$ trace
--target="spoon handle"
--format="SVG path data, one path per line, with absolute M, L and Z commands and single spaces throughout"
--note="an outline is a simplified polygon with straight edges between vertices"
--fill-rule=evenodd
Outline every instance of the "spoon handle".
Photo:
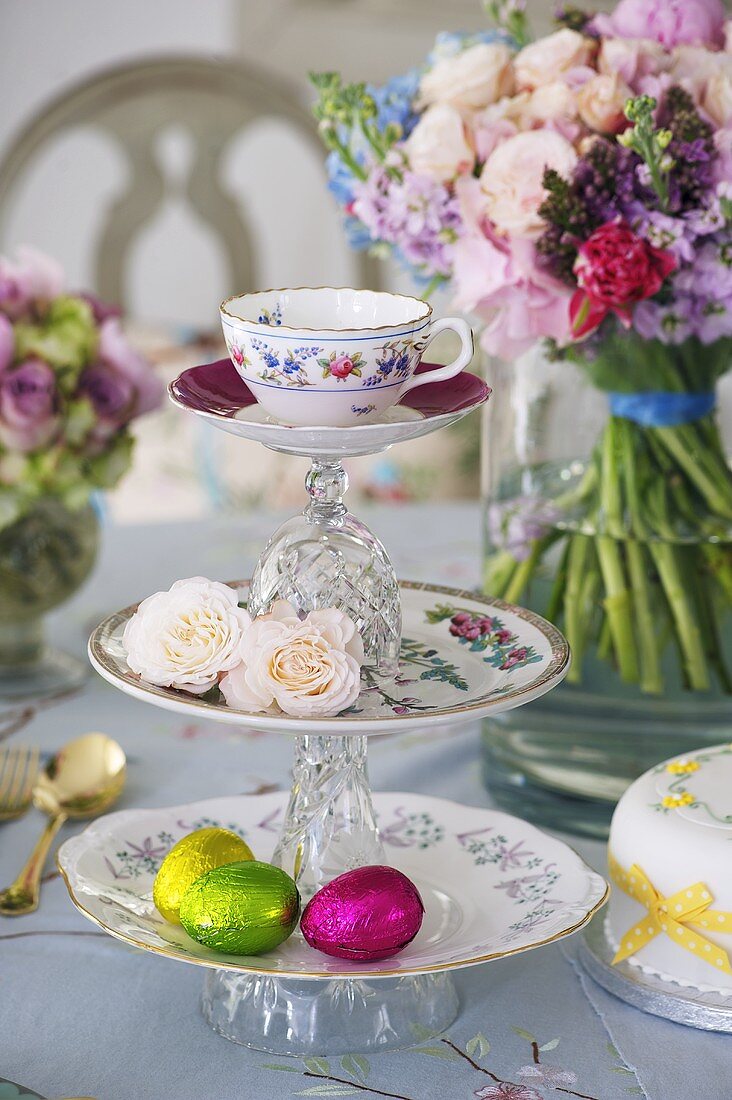
M 0 915 L 24 915 L 38 908 L 41 876 L 48 852 L 54 838 L 61 826 L 67 818 L 67 814 L 59 813 L 50 817 L 25 865 L 11 886 L 0 892 Z

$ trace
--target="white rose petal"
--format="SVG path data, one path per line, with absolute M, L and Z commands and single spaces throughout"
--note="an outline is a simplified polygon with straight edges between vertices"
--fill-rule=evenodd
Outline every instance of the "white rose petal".
M 360 692 L 360 666 L 364 658 L 362 641 L 351 619 L 336 608 L 315 610 L 300 621 L 290 604 L 278 602 L 269 614 L 257 618 L 242 638 L 239 648 L 239 664 L 221 679 L 220 686 L 228 705 L 243 710 L 273 712 L 278 708 L 287 715 L 321 717 L 335 715 L 352 705 Z
M 631 90 L 618 74 L 598 74 L 586 82 L 577 92 L 577 104 L 580 117 L 587 126 L 596 131 L 603 133 L 614 133 L 622 129 L 625 123 L 624 107 L 632 95 Z
M 451 181 L 458 175 L 472 169 L 475 157 L 466 137 L 464 122 L 458 110 L 449 104 L 441 103 L 430 107 L 425 111 L 404 145 L 411 168 L 417 173 L 429 176 L 443 182 Z
M 544 224 L 538 212 L 546 194 L 543 184 L 544 171 L 551 167 L 568 179 L 578 159 L 572 144 L 553 130 L 535 130 L 512 136 L 495 148 L 484 165 L 480 179 L 480 185 L 484 195 L 485 212 L 500 232 L 531 237 L 540 232 Z
M 514 58 L 514 71 L 518 89 L 532 89 L 555 81 L 563 74 L 572 69 L 583 66 L 590 60 L 594 47 L 593 42 L 575 31 L 565 28 L 524 47 Z
M 457 55 L 441 59 L 421 78 L 418 104 L 419 108 L 435 103 L 447 103 L 461 110 L 481 109 L 513 91 L 513 78 L 511 66 L 511 50 L 503 43 L 479 43 Z
M 200 577 L 176 581 L 168 591 L 155 593 L 143 601 L 125 627 L 123 642 L 128 666 L 145 681 L 160 686 L 172 687 L 195 694 L 203 694 L 215 684 L 220 674 L 234 668 L 240 659 L 239 650 L 242 638 L 252 621 L 248 613 L 238 606 L 238 592 L 224 584 Z

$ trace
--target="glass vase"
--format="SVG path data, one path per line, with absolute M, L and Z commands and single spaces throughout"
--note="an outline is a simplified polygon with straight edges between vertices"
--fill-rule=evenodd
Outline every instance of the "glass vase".
M 483 451 L 484 521 L 484 587 L 493 595 L 525 604 L 558 623 L 573 647 L 573 666 L 567 681 L 544 699 L 484 723 L 482 749 L 485 782 L 497 804 L 547 826 L 593 836 L 605 836 L 614 804 L 631 781 L 646 769 L 670 756 L 732 738 L 732 480 L 727 463 L 730 417 L 725 412 L 725 382 L 718 387 L 716 411 L 673 429 L 646 426 L 610 412 L 608 394 L 591 382 L 584 365 L 550 360 L 538 346 L 511 365 L 491 363 L 488 376 L 494 391 L 484 415 Z M 659 366 L 671 379 L 677 367 L 672 350 Z
M 0 699 L 39 696 L 72 689 L 86 677 L 87 663 L 45 645 L 44 618 L 48 612 L 68 599 L 90 574 L 96 558 L 99 539 L 99 523 L 96 512 L 90 504 L 72 510 L 55 497 L 47 497 L 39 500 L 12 523 L 0 528 Z

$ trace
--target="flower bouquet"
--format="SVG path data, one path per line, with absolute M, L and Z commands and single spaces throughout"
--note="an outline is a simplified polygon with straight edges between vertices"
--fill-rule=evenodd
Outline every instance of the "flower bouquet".
M 16 685 L 19 669 L 37 665 L 40 654 L 40 615 L 70 595 L 92 568 L 97 546 L 97 520 L 89 499 L 95 491 L 113 487 L 130 465 L 133 446 L 130 421 L 160 404 L 164 388 L 146 361 L 129 346 L 121 330 L 117 311 L 86 295 L 65 292 L 63 272 L 54 260 L 28 247 L 20 247 L 15 259 L 0 257 L 0 687 Z
M 330 186 L 344 206 L 349 235 L 356 245 L 390 249 L 431 286 L 448 282 L 456 306 L 482 320 L 481 344 L 490 355 L 510 362 L 543 341 L 548 357 L 576 365 L 590 384 L 607 394 L 609 415 L 591 456 L 564 486 L 558 479 L 548 491 L 540 476 L 528 479 L 530 490 L 493 506 L 485 585 L 491 593 L 512 600 L 534 596 L 530 586 L 542 572 L 554 578 L 540 609 L 560 622 L 574 650 L 573 679 L 582 676 L 582 656 L 590 648 L 644 693 L 658 694 L 669 688 L 662 658 L 669 642 L 677 649 L 679 677 L 687 689 L 732 691 L 722 636 L 732 602 L 732 477 L 715 419 L 715 383 L 732 365 L 732 40 L 720 0 L 622 0 L 612 15 L 561 11 L 557 32 L 531 43 L 520 3 L 492 4 L 499 26 L 483 35 L 442 35 L 423 67 L 380 88 L 343 84 L 336 73 L 313 76 L 319 95 L 316 112 L 329 153 Z

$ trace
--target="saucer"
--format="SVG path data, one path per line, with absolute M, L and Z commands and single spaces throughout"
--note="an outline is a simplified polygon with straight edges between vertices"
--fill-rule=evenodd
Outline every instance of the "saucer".
M 178 690 L 149 684 L 128 668 L 122 640 L 125 626 L 136 610 L 137 604 L 106 617 L 92 633 L 88 646 L 91 663 L 104 679 L 126 694 L 162 708 L 196 717 L 278 733 L 333 735 L 381 735 L 411 728 L 469 721 L 518 707 L 547 693 L 563 679 L 569 668 L 569 647 L 558 630 L 536 613 L 483 595 L 447 587 L 401 581 L 400 588 L 403 627 L 399 672 L 395 680 L 364 679 L 356 704 L 338 716 L 318 718 L 241 711 L 227 706 L 217 688 L 205 696 L 194 696 Z M 462 612 L 486 626 L 479 637 L 471 639 L 451 633 L 451 617 Z M 231 581 L 231 586 L 239 589 L 239 601 L 247 601 L 248 582 Z
M 291 426 L 276 421 L 264 411 L 229 359 L 222 360 L 188 369 L 169 385 L 169 397 L 179 407 L 193 413 L 229 433 L 259 442 L 275 451 L 311 457 L 328 456 L 353 457 L 380 452 L 397 443 L 417 438 L 454 423 L 487 401 L 492 391 L 481 378 L 466 371 L 449 380 L 426 384 L 407 393 L 399 403 L 391 407 L 376 421 L 347 427 Z M 422 363 L 416 373 L 420 374 L 441 368 L 437 364 Z
M 413 793 L 375 793 L 373 799 L 387 860 L 415 882 L 425 903 L 425 919 L 417 936 L 400 954 L 378 962 L 357 962 L 326 956 L 310 947 L 298 931 L 272 952 L 256 957 L 228 955 L 212 951 L 189 938 L 182 928 L 165 922 L 152 904 L 152 885 L 161 861 L 175 842 L 195 828 L 220 825 L 243 835 L 259 860 L 271 859 L 289 795 L 278 792 L 262 795 L 223 797 L 168 808 L 124 810 L 103 816 L 61 846 L 56 860 L 76 908 L 107 932 L 130 945 L 185 962 L 215 969 L 315 979 L 401 976 L 467 967 L 531 949 L 572 934 L 583 926 L 607 899 L 608 885 L 564 842 L 509 814 Z

